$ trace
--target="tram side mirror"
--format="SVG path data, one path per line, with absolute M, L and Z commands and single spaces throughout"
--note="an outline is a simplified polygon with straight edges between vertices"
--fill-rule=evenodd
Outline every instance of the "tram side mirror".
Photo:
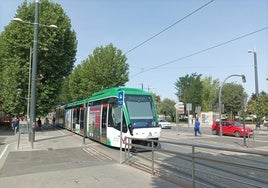
M 132 124 L 129 124 L 128 127 L 131 135 L 133 136 L 133 129 Z

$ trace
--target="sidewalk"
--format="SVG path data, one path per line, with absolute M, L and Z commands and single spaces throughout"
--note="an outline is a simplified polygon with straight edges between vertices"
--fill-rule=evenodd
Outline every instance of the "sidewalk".
M 83 145 L 81 136 L 76 135 L 68 131 L 51 128 L 46 131 L 39 131 L 35 133 L 35 141 L 32 148 L 31 144 L 28 140 L 28 134 L 21 134 L 19 146 L 18 139 L 19 134 L 1 137 L 0 142 L 2 142 L 0 146 L 0 186 L 5 188 L 30 187 L 38 188 L 57 187 L 71 188 L 76 187 L 80 188 L 85 187 L 101 187 L 132 188 L 141 187 L 145 188 L 154 187 L 178 187 L 178 186 L 150 174 L 126 165 L 122 164 L 106 155 L 105 152 L 94 150 L 95 143 L 86 138 L 86 144 Z

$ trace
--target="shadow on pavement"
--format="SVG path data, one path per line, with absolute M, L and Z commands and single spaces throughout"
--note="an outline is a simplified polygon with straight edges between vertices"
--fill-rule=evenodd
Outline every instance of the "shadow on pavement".
M 58 136 L 52 137 L 41 139 L 36 139 L 35 142 L 38 142 L 46 140 L 50 140 L 59 138 L 73 136 L 71 135 L 61 135 L 63 136 Z
M 14 135 L 14 133 L 11 126 L 9 122 L 0 122 L 0 136 L 7 136 Z

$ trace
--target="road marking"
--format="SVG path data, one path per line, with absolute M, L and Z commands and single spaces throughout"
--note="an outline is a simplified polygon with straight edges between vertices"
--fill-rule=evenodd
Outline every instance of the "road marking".
M 57 130 L 63 135 L 68 135 L 66 133 L 61 130 Z
M 268 141 L 264 140 L 255 139 L 254 141 L 256 142 L 257 140 L 257 142 L 268 143 Z M 252 142 L 253 142 L 253 140 L 249 140 Z
M 106 155 L 96 150 L 97 149 L 86 147 L 88 148 L 83 148 L 82 150 L 86 152 L 92 156 L 93 157 L 99 160 L 103 160 L 107 159 L 112 161 L 113 159 Z
M 9 146 L 9 144 L 7 144 L 5 148 L 2 153 L 1 152 L 0 159 L 1 159 Z

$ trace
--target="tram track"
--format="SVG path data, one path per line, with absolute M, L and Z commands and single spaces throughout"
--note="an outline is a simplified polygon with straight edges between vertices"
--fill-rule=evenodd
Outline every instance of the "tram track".
M 162 171 L 155 170 L 152 174 L 152 169 L 148 164 L 149 160 L 140 156 L 138 157 L 141 159 L 135 160 L 136 159 L 129 161 L 125 161 L 124 164 L 125 164 L 140 170 L 144 172 L 146 172 L 165 180 L 170 182 L 179 186 L 186 187 L 184 188 L 190 187 L 188 188 L 192 187 L 190 183 L 189 182 L 182 179 L 175 178 L 174 176 L 170 176 L 167 174 L 162 173 Z
M 206 160 L 202 160 L 202 157 L 208 157 L 209 155 L 210 160 L 217 159 L 223 160 L 226 158 L 231 161 L 244 164 L 254 165 L 258 167 L 268 166 L 268 162 L 264 159 L 257 159 L 256 155 L 245 153 L 238 153 L 234 151 L 215 150 L 205 148 L 199 147 L 195 149 L 195 156 L 197 157 L 195 161 L 195 181 L 198 187 L 224 187 L 265 187 L 268 183 L 267 172 L 259 172 L 243 170 L 244 169 L 237 170 L 237 166 L 221 165 L 217 165 L 216 162 L 209 162 Z M 151 152 L 143 152 L 131 153 L 131 160 L 123 162 L 128 165 L 146 172 L 152 173 L 156 176 L 164 179 L 180 186 L 186 187 L 190 187 L 192 180 L 192 159 L 185 156 L 181 156 L 163 151 L 164 152 L 155 152 L 155 168 L 153 172 L 151 160 L 152 155 Z M 191 155 L 192 149 L 191 147 L 184 145 L 173 145 L 172 151 L 183 151 L 185 155 Z M 98 158 L 98 160 L 106 160 L 93 150 L 89 149 L 85 149 L 85 151 Z M 239 148 L 242 150 L 248 151 L 248 148 Z M 163 144 L 165 146 L 165 140 Z
M 240 168 L 239 172 L 236 166 L 218 165 L 214 162 L 209 162 L 201 158 L 209 155 L 211 160 L 216 156 L 217 159 L 223 160 L 227 158 L 236 161 L 240 161 L 242 165 L 243 163 L 250 164 L 256 166 L 263 167 L 267 167 L 267 163 L 264 159 L 264 162 L 260 157 L 260 160 L 251 160 L 256 156 L 252 155 L 228 155 L 224 153 L 209 151 L 206 149 L 199 149 L 196 155 L 195 165 L 197 169 L 196 172 L 196 181 L 202 184 L 210 185 L 213 187 L 233 187 L 238 185 L 242 186 L 246 181 L 247 187 L 264 187 L 268 184 L 267 177 L 268 176 L 267 172 L 259 171 L 261 172 L 256 172 L 253 170 L 249 171 L 241 169 Z M 191 182 L 191 170 L 192 160 L 184 156 L 179 156 L 174 154 L 155 152 L 155 172 L 161 176 L 166 176 L 172 179 L 183 178 Z M 133 157 L 138 158 L 134 165 L 145 166 L 149 169 L 151 164 L 151 153 L 147 152 L 142 152 L 144 153 L 133 154 Z M 223 181 L 221 177 L 226 178 L 229 180 L 235 179 L 234 180 L 238 181 L 234 183 L 226 183 L 226 181 Z M 215 181 L 210 181 L 213 179 Z M 240 179 L 240 181 L 236 180 Z M 144 163 L 146 164 L 139 164 Z
M 104 161 L 106 160 L 113 161 L 113 159 L 107 155 L 100 152 L 92 147 L 85 147 L 81 149 L 83 150 L 83 151 L 87 153 L 91 156 L 100 161 Z

